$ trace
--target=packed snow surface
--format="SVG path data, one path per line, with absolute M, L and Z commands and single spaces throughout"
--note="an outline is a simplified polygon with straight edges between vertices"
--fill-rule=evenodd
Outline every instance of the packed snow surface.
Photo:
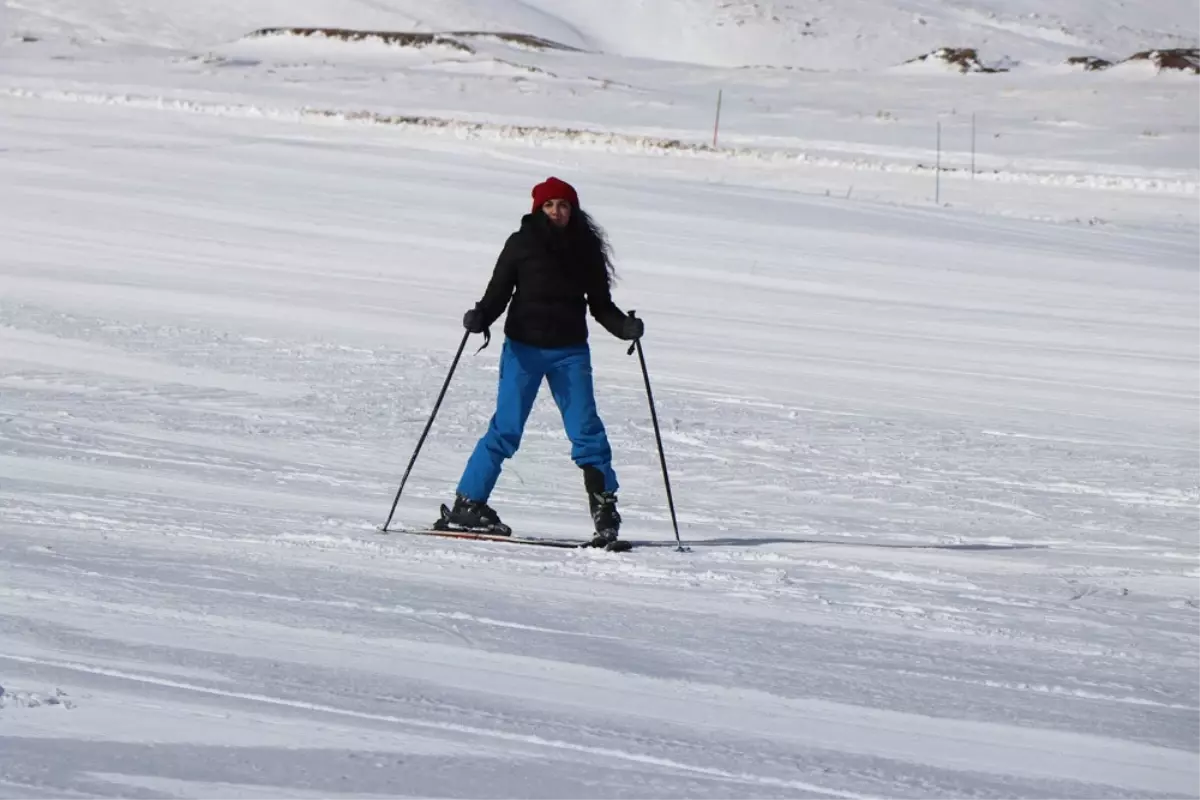
M 1196 46 L 1194 4 L 926 2 L 785 3 L 652 3 L 519 2 L 6 2 L 0 16 L 0 797 L 1195 797 L 1200 780 L 1200 512 L 1200 272 L 1197 78 L 1130 66 L 1091 74 L 1060 63 L 1075 53 L 1120 58 L 1147 47 Z M 461 340 L 460 315 L 480 296 L 502 242 L 528 208 L 529 187 L 551 173 L 572 181 L 613 240 L 619 273 L 614 299 L 646 320 L 645 350 L 686 553 L 676 550 L 639 360 L 594 324 L 592 344 L 599 404 L 617 455 L 626 555 L 378 533 Z M 556 410 L 545 392 L 492 500 L 508 523 L 528 536 L 586 537 L 586 500 Z M 398 507 L 396 527 L 427 525 L 451 492 L 494 403 L 498 348 L 472 336 Z M 545 51 L 511 38 L 467 36 L 426 47 L 252 31 L 293 26 L 531 34 L 575 49 Z M 901 62 L 950 44 L 1013 60 L 1011 73 L 965 75 Z M 723 93 L 721 138 L 711 142 L 716 91 Z

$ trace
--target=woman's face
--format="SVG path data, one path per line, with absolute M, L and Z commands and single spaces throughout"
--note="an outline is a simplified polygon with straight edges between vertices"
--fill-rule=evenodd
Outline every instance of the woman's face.
M 552 199 L 543 204 L 542 210 L 556 227 L 565 228 L 569 222 L 572 209 L 570 201 L 563 199 Z

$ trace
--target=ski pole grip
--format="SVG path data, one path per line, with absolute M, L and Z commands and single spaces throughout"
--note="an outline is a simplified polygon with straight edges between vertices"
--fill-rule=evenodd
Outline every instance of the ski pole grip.
M 637 347 L 637 340 L 634 340 L 627 351 L 627 355 L 633 355 Z M 636 318 L 636 311 L 632 309 L 628 313 L 629 318 Z

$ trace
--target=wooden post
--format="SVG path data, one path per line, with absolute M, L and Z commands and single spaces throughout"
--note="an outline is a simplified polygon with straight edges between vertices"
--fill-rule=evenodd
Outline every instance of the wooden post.
M 972 114 L 971 141 L 971 180 L 974 181 L 976 170 L 976 114 L 974 111 Z
M 713 149 L 717 149 L 718 143 L 718 136 L 722 99 L 722 90 L 719 89 L 716 110 L 716 116 L 714 125 L 713 142 Z
M 936 151 L 935 182 L 935 204 L 940 204 L 940 174 L 941 170 L 940 161 L 941 125 L 939 119 L 936 129 Z

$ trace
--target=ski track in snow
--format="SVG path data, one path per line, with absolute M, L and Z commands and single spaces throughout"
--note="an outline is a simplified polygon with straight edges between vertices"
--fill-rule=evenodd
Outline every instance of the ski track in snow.
M 1196 228 L 1137 223 L 1158 213 L 1147 192 L 1106 192 L 1125 225 L 1081 227 L 793 192 L 755 164 L 698 165 L 622 152 L 552 150 L 530 141 L 463 141 L 371 127 L 222 115 L 165 114 L 120 103 L 49 102 L 137 94 L 166 76 L 92 92 L 39 61 L 38 91 L 0 88 L 0 727 L 0 798 L 95 796 L 1087 797 L 1194 797 L 1200 759 L 1198 552 L 1200 360 Z M 637 359 L 592 326 L 599 403 L 616 451 L 626 536 L 641 546 L 625 555 L 383 535 L 376 531 L 450 364 L 462 310 L 477 297 L 534 178 L 551 171 L 573 177 L 612 236 L 619 260 L 618 304 L 639 309 L 686 553 L 676 553 Z M 587 524 L 582 487 L 550 399 L 544 392 L 493 500 L 520 533 L 581 536 Z M 494 402 L 497 345 L 463 361 L 399 506 L 398 524 L 426 524 L 446 500 Z M 1071 195 L 1014 185 L 1006 197 L 1077 215 Z M 219 84 L 205 108 L 251 108 L 255 102 Z M 255 89 L 282 108 L 292 99 L 260 75 Z M 192 61 L 174 78 L 195 90 Z

